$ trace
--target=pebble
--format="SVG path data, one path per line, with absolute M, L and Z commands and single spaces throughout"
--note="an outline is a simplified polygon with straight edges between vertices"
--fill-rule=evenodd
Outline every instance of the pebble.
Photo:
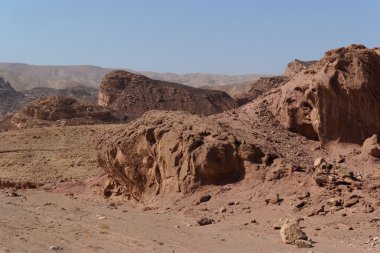
M 204 217 L 199 219 L 198 218 L 197 223 L 201 226 L 209 225 L 215 222 L 214 220 L 209 218 Z
M 200 198 L 199 203 L 201 203 L 208 202 L 211 198 L 212 196 L 209 194 L 205 194 L 207 195 L 204 195 Z
M 64 248 L 62 246 L 56 245 L 52 245 L 54 246 L 50 246 L 49 249 L 50 250 L 55 250 L 55 251 L 59 250 L 63 250 Z

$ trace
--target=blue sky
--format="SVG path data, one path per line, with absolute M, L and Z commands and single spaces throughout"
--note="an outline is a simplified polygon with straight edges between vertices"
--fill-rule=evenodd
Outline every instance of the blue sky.
M 77 0 L 0 0 L 0 62 L 19 62 L 42 65 L 77 65 L 84 64 L 165 72 L 188 73 L 192 72 L 233 74 L 266 73 L 278 74 L 283 72 L 286 64 L 294 58 L 308 60 L 321 58 L 326 50 L 355 43 L 361 43 L 369 47 L 380 46 L 380 0 L 320 0 L 316 1 L 296 0 L 264 0 L 260 1 L 248 0 Z

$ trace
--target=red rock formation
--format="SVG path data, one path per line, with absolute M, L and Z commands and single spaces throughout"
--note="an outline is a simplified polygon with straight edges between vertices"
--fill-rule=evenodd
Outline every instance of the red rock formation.
M 380 126 L 380 56 L 375 49 L 368 49 L 361 45 L 352 45 L 347 47 L 332 50 L 327 52 L 319 62 L 312 65 L 307 69 L 297 74 L 288 82 L 267 99 L 273 102 L 272 110 L 277 119 L 287 128 L 313 139 L 318 139 L 323 143 L 334 140 L 360 144 L 368 137 L 379 132 Z
M 143 75 L 135 74 L 125 71 L 113 71 L 104 77 L 100 85 L 99 97 L 98 104 L 102 106 L 106 106 L 110 108 L 124 112 L 131 118 L 136 118 L 140 116 L 145 112 L 151 110 L 179 110 L 204 115 L 208 115 L 213 114 L 237 107 L 235 101 L 224 92 L 218 91 L 194 88 L 179 84 L 149 79 Z
M 264 155 L 260 149 L 247 143 L 241 144 L 239 140 L 222 125 L 211 119 L 184 112 L 150 111 L 145 114 L 140 118 L 128 124 L 122 130 L 102 134 L 96 146 L 100 166 L 113 178 L 124 187 L 125 191 L 137 200 L 144 201 L 152 198 L 159 194 L 163 195 L 177 192 L 186 193 L 191 191 L 202 185 L 228 183 L 240 179 L 244 174 L 244 161 L 250 163 L 262 163 Z

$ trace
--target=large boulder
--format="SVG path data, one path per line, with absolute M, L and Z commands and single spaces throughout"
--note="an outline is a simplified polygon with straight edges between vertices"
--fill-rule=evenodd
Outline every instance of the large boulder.
M 80 101 L 73 98 L 58 96 L 48 96 L 50 97 L 45 97 L 34 100 L 26 105 L 11 118 L 11 124 L 16 128 L 26 128 L 48 126 L 75 125 L 90 124 L 110 122 L 118 122 L 118 118 L 109 109 L 84 101 Z
M 223 126 L 219 123 L 206 117 L 202 117 L 185 112 L 151 111 L 146 113 L 140 118 L 124 126 L 119 131 L 110 131 L 101 135 L 96 145 L 98 163 L 111 177 L 124 187 L 125 192 L 138 201 L 148 201 L 159 194 L 163 195 L 177 192 L 186 193 L 190 192 L 202 185 L 231 183 L 240 179 L 244 176 L 246 163 L 263 163 L 264 154 L 261 149 L 251 144 L 241 142 Z
M 175 83 L 154 80 L 142 75 L 120 70 L 111 72 L 104 77 L 100 85 L 98 104 L 102 106 L 106 106 L 115 110 L 119 110 L 127 115 L 132 119 L 139 117 L 148 110 L 172 110 L 187 111 L 198 114 L 205 115 L 213 114 L 237 107 L 236 103 L 226 92 L 195 88 Z
M 337 141 L 361 144 L 367 138 L 380 131 L 380 56 L 375 49 L 369 49 L 361 45 L 352 45 L 350 46 L 328 51 L 322 59 L 305 70 L 300 72 L 268 98 L 272 103 L 272 112 L 285 127 L 291 130 L 313 139 L 319 140 L 324 144 L 330 141 Z
M 308 248 L 312 247 L 312 245 L 305 233 L 302 230 L 298 222 L 297 221 L 293 221 L 291 222 L 287 222 L 283 225 L 282 226 L 280 231 L 280 235 L 284 243 L 289 244 L 295 245 L 300 248 Z
M 380 159 L 380 140 L 378 136 L 376 134 L 365 140 L 361 148 L 361 152 L 362 154 L 367 156 L 369 155 L 373 157 L 378 158 Z

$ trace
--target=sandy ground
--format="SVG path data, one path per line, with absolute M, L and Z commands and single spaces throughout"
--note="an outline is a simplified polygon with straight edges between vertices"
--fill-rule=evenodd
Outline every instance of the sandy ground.
M 236 215 L 231 218 L 206 226 L 198 226 L 192 218 L 175 212 L 156 209 L 152 210 L 146 210 L 131 206 L 124 202 L 110 202 L 103 199 L 80 197 L 34 190 L 24 190 L 15 192 L 11 190 L 0 190 L 0 252 L 51 252 L 48 247 L 55 246 L 61 246 L 64 252 L 243 252 L 309 252 L 310 249 L 298 249 L 293 246 L 283 244 L 277 231 L 272 228 L 270 222 L 272 218 L 279 215 L 279 210 L 254 210 L 248 215 Z M 365 239 L 369 234 L 377 232 L 375 228 L 364 231 L 356 230 L 349 230 L 341 224 L 339 229 L 335 229 L 324 222 L 320 223 L 321 231 L 317 231 L 313 228 L 316 224 L 316 220 L 309 220 L 305 223 L 305 232 L 311 236 L 316 243 L 312 251 L 326 253 L 331 252 L 378 252 L 378 248 L 366 248 Z M 258 224 L 244 222 L 254 217 Z

